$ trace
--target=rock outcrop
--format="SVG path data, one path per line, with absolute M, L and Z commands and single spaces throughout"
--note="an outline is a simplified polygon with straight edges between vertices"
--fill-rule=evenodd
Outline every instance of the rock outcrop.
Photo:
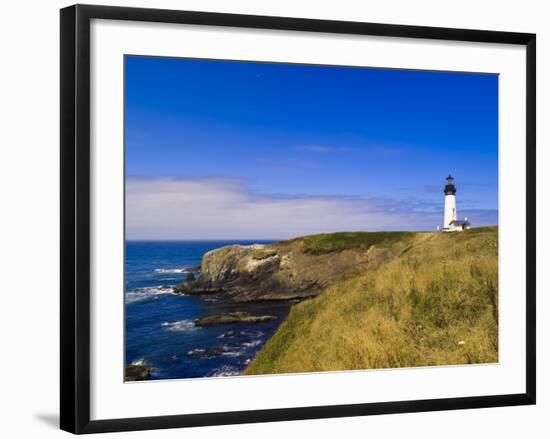
M 259 323 L 274 320 L 277 318 L 275 316 L 267 315 L 259 315 L 261 316 L 252 315 L 246 312 L 232 312 L 232 313 L 208 316 L 194 320 L 195 326 L 212 326 L 228 324 L 243 323 Z
M 328 286 L 339 280 L 348 272 L 363 268 L 367 265 L 374 246 L 367 248 L 349 248 L 334 252 L 323 253 L 308 251 L 302 238 L 268 245 L 255 244 L 247 246 L 239 245 L 232 245 L 210 251 L 203 256 L 200 276 L 196 279 L 188 279 L 173 290 L 177 293 L 190 294 L 221 294 L 228 299 L 240 302 L 266 300 L 286 300 L 311 298 L 319 294 Z
M 125 375 L 126 381 L 142 381 L 147 379 L 150 375 L 150 369 L 142 365 L 128 365 L 125 371 Z

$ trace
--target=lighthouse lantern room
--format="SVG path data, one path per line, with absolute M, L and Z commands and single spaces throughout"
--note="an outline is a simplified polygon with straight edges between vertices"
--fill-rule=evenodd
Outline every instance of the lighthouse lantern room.
M 444 221 L 442 231 L 447 232 L 463 231 L 470 228 L 470 222 L 465 218 L 462 220 L 457 220 L 456 193 L 456 187 L 452 176 L 448 175 L 444 189 L 445 198 L 444 211 Z

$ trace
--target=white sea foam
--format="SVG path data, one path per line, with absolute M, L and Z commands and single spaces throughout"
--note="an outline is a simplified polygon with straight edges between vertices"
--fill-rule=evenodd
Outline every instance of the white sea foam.
M 196 329 L 195 323 L 191 320 L 185 319 L 187 320 L 183 320 L 172 322 L 165 322 L 161 323 L 161 326 L 165 328 L 165 330 L 170 331 L 188 331 L 194 329 Z
M 202 348 L 196 348 L 191 350 L 190 350 L 186 353 L 189 355 L 198 355 L 202 354 L 206 352 L 206 350 Z
M 153 270 L 158 273 L 179 273 L 177 274 L 186 273 L 195 273 L 199 271 L 189 268 L 172 268 L 168 269 L 160 268 L 158 269 Z
M 222 356 L 233 357 L 239 357 L 248 353 L 248 349 L 258 346 L 262 344 L 262 340 L 254 340 L 247 342 L 243 342 L 236 345 L 230 346 L 224 346 Z
M 222 352 L 222 356 L 232 357 L 236 357 L 240 356 L 244 354 L 244 352 L 240 350 L 236 350 L 232 351 L 228 351 Z
M 154 287 L 148 287 L 140 288 L 130 291 L 126 293 L 125 302 L 128 304 L 137 302 L 142 301 L 147 299 L 156 298 L 156 296 L 163 295 L 175 294 L 172 287 L 160 286 Z
M 259 338 L 259 337 L 263 336 L 263 332 L 262 331 L 254 330 L 246 330 L 238 331 L 232 330 L 225 333 L 219 334 L 221 335 L 217 336 L 218 339 L 231 338 L 237 338 L 242 336 Z
M 204 359 L 212 359 L 226 354 L 224 353 L 225 348 L 211 347 L 209 348 L 197 348 L 187 351 L 187 355 L 192 356 L 198 357 Z
M 142 358 L 138 359 L 137 359 L 131 362 L 131 365 L 137 366 L 141 366 L 145 364 L 145 360 Z
M 260 345 L 262 344 L 262 340 L 261 340 L 257 339 L 259 340 L 254 340 L 250 342 L 244 342 L 242 345 L 247 348 L 251 347 L 255 347 Z
M 240 374 L 239 370 L 236 368 L 232 366 L 224 365 L 213 372 L 211 376 L 218 377 L 223 377 L 236 376 Z

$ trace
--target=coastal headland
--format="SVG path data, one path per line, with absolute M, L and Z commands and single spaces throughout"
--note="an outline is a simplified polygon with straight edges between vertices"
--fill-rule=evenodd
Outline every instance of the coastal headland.
M 415 232 L 347 232 L 306 236 L 272 244 L 232 245 L 210 251 L 203 255 L 200 277 L 192 276 L 174 288 L 175 293 L 193 295 L 215 294 L 230 302 L 287 301 L 293 303 L 289 315 L 244 371 L 245 374 L 263 374 L 480 363 L 498 362 L 498 227 L 482 227 L 454 234 Z M 234 321 L 247 316 L 232 315 L 225 318 Z M 216 323 L 223 322 L 225 316 L 216 316 Z

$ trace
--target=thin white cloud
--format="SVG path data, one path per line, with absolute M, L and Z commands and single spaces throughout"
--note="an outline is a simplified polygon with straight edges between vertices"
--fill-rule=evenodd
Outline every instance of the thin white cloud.
M 402 154 L 404 150 L 398 146 L 390 145 L 384 145 L 372 143 L 368 143 L 359 148 L 355 147 L 341 146 L 317 145 L 316 144 L 299 146 L 295 148 L 296 151 L 312 153 L 313 154 L 341 154 L 348 153 L 371 154 L 379 156 L 394 156 Z
M 349 152 L 353 151 L 353 148 L 347 147 L 337 147 L 321 145 L 303 145 L 305 146 L 300 146 L 296 148 L 296 150 L 304 152 L 319 153 L 323 154 L 332 153 L 340 153 Z
M 423 212 L 412 206 L 404 206 L 396 201 L 350 197 L 316 197 L 301 195 L 293 196 L 256 194 L 249 191 L 245 181 L 236 179 L 211 178 L 197 179 L 162 179 L 128 178 L 126 184 L 126 239 L 278 239 L 324 232 L 367 230 L 433 230 L 441 220 L 439 212 L 427 210 Z

